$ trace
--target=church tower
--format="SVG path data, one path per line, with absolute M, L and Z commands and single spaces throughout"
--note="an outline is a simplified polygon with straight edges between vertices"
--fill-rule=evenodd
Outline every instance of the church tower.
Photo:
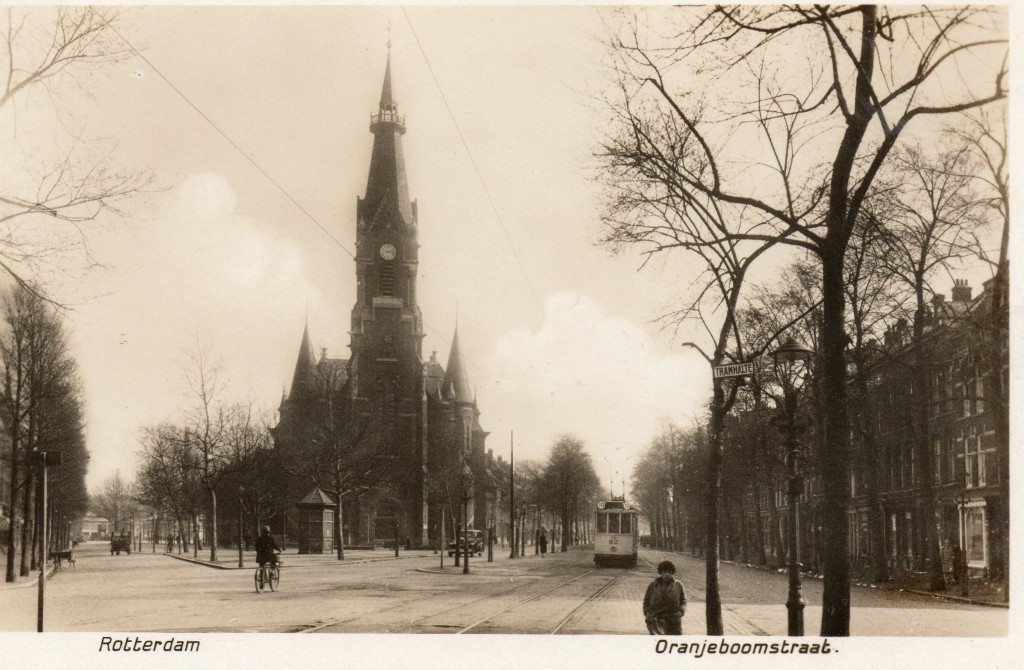
M 401 138 L 406 133 L 405 118 L 400 115 L 392 94 L 391 65 L 389 52 L 378 112 L 370 117 L 370 127 L 374 140 L 365 196 L 357 200 L 356 265 L 357 298 L 351 314 L 350 347 L 352 354 L 351 376 L 357 397 L 372 395 L 375 387 L 385 379 L 405 383 L 418 376 L 422 364 L 421 345 L 423 334 L 422 314 L 416 300 L 416 287 L 419 245 L 415 202 L 410 200 Z
M 303 332 L 290 390 L 281 400 L 279 424 L 273 429 L 275 446 L 289 473 L 291 492 L 300 501 L 308 492 L 310 474 L 316 467 L 316 444 L 322 444 L 323 420 L 338 408 L 352 440 L 350 453 L 358 457 L 364 447 L 384 465 L 366 472 L 344 493 L 341 522 L 335 526 L 345 546 L 370 546 L 399 538 L 411 546 L 428 547 L 440 540 L 442 526 L 450 532 L 453 515 L 461 509 L 468 528 L 501 528 L 504 465 L 484 450 L 486 438 L 456 327 L 446 370 L 434 356 L 425 362 L 422 356 L 423 318 L 416 298 L 419 249 L 416 202 L 410 199 L 402 141 L 407 126 L 393 95 L 390 47 L 379 103 L 368 124 L 374 138 L 365 193 L 356 203 L 356 298 L 350 318 L 348 359 L 328 358 L 324 349 L 317 359 L 311 346 L 308 325 Z M 329 497 L 340 493 L 323 489 Z
M 410 199 L 402 142 L 407 127 L 393 96 L 390 55 L 389 51 L 378 109 L 370 118 L 369 128 L 374 137 L 365 195 L 356 202 L 356 266 L 357 298 L 351 313 L 349 380 L 351 396 L 358 411 L 367 414 L 377 413 L 383 418 L 379 449 L 391 451 L 404 465 L 390 477 L 392 490 L 402 494 L 391 496 L 402 508 L 393 512 L 404 517 L 405 532 L 418 544 L 426 541 L 425 431 L 417 418 L 422 416 L 422 355 L 423 323 L 416 292 L 419 247 L 416 203 Z

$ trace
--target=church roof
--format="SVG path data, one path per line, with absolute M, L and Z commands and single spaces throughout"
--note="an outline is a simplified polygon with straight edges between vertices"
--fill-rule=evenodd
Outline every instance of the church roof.
M 445 376 L 445 371 L 436 358 L 436 351 L 432 353 L 430 360 L 424 363 L 424 368 L 426 392 L 428 396 L 438 396 L 443 395 L 443 387 Z
M 469 381 L 467 367 L 459 346 L 458 331 L 456 327 L 448 362 L 447 370 L 444 381 L 444 388 L 455 402 L 473 404 L 474 398 Z

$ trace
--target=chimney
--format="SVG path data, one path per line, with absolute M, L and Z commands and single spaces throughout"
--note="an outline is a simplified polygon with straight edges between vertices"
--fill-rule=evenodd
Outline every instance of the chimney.
M 971 301 L 972 297 L 972 288 L 966 279 L 955 279 L 952 291 L 952 301 L 967 303 Z

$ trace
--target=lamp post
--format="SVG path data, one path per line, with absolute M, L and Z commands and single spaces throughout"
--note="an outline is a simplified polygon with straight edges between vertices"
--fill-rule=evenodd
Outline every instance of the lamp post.
M 240 568 L 244 567 L 243 562 L 243 529 L 244 525 L 243 516 L 243 494 L 245 490 L 244 486 L 239 486 L 237 490 L 239 507 L 238 520 L 238 567 Z
M 41 470 L 41 495 L 42 499 L 41 508 L 41 527 L 39 544 L 41 552 L 38 564 L 39 569 L 37 603 L 37 632 L 44 632 L 44 609 L 46 576 L 45 571 L 49 556 L 49 548 L 47 522 L 48 494 L 47 487 L 48 483 L 47 466 L 58 466 L 62 464 L 62 451 L 39 451 L 37 456 Z
M 797 416 L 798 394 L 808 375 L 810 361 L 813 351 L 790 336 L 776 351 L 771 352 L 775 374 L 783 390 L 780 416 L 776 417 L 775 423 L 782 433 L 786 450 L 786 461 L 788 472 L 787 498 L 789 527 L 788 550 L 789 591 L 786 605 L 788 612 L 788 636 L 804 636 L 803 611 L 806 603 L 802 596 L 800 550 L 799 513 L 799 499 L 803 490 L 804 480 L 800 472 L 799 461 L 803 456 L 798 436 L 807 425 Z
M 464 509 L 463 540 L 464 544 L 463 561 L 463 574 L 469 574 L 469 556 L 471 552 L 469 544 L 469 528 L 471 521 L 469 517 L 469 501 L 473 499 L 474 495 L 474 479 L 472 471 L 467 463 L 464 462 L 462 473 L 463 477 L 464 495 L 463 505 Z

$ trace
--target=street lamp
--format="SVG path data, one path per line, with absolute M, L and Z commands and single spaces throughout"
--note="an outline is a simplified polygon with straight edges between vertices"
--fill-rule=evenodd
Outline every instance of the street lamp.
M 803 456 L 798 436 L 807 425 L 797 415 L 798 394 L 808 376 L 813 351 L 791 336 L 779 348 L 772 352 L 774 372 L 783 390 L 781 414 L 773 421 L 783 435 L 786 451 L 786 462 L 789 476 L 787 494 L 789 525 L 789 590 L 786 605 L 788 612 L 788 635 L 793 636 L 804 636 L 803 611 L 806 603 L 801 594 L 799 514 L 798 506 L 804 483 L 799 467 L 799 461 Z

